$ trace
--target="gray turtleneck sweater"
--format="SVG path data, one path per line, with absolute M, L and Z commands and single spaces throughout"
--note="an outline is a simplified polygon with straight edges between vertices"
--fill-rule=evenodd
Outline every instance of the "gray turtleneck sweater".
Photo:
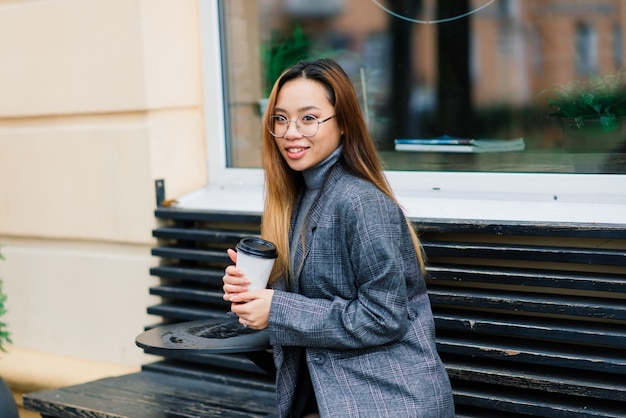
M 301 260 L 295 260 L 295 249 L 297 244 L 297 240 L 301 238 L 302 229 L 304 226 L 307 215 L 313 204 L 323 184 L 327 174 L 331 167 L 339 160 L 343 147 L 340 145 L 337 149 L 330 154 L 327 158 L 313 167 L 307 169 L 302 172 L 305 185 L 305 189 L 302 195 L 300 204 L 296 215 L 294 228 L 291 235 L 290 251 L 291 255 L 290 263 L 293 271 L 297 270 L 297 266 L 299 265 Z
M 290 262 L 292 271 L 296 271 L 299 267 L 302 260 L 295 260 L 296 245 L 301 238 L 303 229 L 306 223 L 307 215 L 320 192 L 329 171 L 338 161 L 341 155 L 342 146 L 340 146 L 325 159 L 317 165 L 302 172 L 305 186 L 296 215 L 294 227 L 291 236 L 290 250 L 291 256 Z M 295 397 L 295 408 L 296 413 L 302 412 L 303 407 L 307 412 L 318 411 L 315 406 L 316 400 L 305 358 L 305 353 L 303 350 L 300 355 L 301 367 L 298 377 L 297 391 Z M 299 284 L 295 283 L 295 289 L 299 289 Z

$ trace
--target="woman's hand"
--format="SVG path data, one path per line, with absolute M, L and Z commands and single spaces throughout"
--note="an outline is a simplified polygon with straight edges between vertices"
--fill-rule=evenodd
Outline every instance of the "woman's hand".
M 239 322 L 243 325 L 256 330 L 267 329 L 269 322 L 269 316 L 272 299 L 274 293 L 274 289 L 261 289 L 248 292 L 237 293 L 231 297 L 231 311 L 239 317 Z
M 240 323 L 250 328 L 259 330 L 267 328 L 269 319 L 269 313 L 274 290 L 269 289 L 265 289 L 248 292 L 249 280 L 243 276 L 243 272 L 234 265 L 230 265 L 225 270 L 225 274 L 223 277 L 223 286 L 224 294 L 223 299 L 231 302 L 231 311 L 238 315 Z M 231 260 L 236 264 L 237 254 L 233 249 L 228 249 L 227 252 Z
M 225 274 L 223 277 L 223 287 L 224 293 L 223 300 L 230 301 L 233 295 L 247 291 L 247 287 L 251 282 L 243 276 L 243 272 L 234 265 L 230 265 L 225 270 Z M 237 254 L 233 249 L 228 249 L 227 252 L 231 260 L 236 264 Z

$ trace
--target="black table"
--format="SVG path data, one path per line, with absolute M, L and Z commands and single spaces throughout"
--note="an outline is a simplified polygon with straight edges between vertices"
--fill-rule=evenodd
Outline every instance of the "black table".
M 151 353 L 159 355 L 174 351 L 182 351 L 193 354 L 222 353 L 241 353 L 261 351 L 271 348 L 269 342 L 269 334 L 267 330 L 256 331 L 242 326 L 236 317 L 224 317 L 193 321 L 153 328 L 136 337 L 136 345 L 144 349 L 150 349 Z

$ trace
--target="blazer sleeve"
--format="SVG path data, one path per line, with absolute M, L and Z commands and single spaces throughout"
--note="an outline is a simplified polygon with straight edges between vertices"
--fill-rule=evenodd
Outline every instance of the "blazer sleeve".
M 332 212 L 321 218 L 317 225 L 318 234 L 305 261 L 302 274 L 316 274 L 313 279 L 320 288 L 319 294 L 312 297 L 281 291 L 275 291 L 270 312 L 270 340 L 273 345 L 289 345 L 343 349 L 365 348 L 396 342 L 405 334 L 408 319 L 407 306 L 408 300 L 407 277 L 420 274 L 405 218 L 400 208 L 377 189 L 373 190 L 356 188 L 341 191 L 341 195 L 330 196 L 329 201 L 335 201 Z M 415 258 L 407 271 L 406 259 L 411 257 Z

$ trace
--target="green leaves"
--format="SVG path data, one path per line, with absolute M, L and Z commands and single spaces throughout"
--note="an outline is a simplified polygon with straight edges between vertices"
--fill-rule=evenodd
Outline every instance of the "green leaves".
M 309 58 L 310 42 L 306 37 L 301 26 L 296 25 L 290 37 L 284 38 L 278 32 L 273 33 L 268 44 L 262 46 L 263 63 L 265 67 L 265 81 L 266 95 L 269 95 L 274 83 L 286 68 L 298 62 Z
M 0 321 L 0 350 L 6 351 L 4 345 L 7 343 L 12 343 L 9 332 L 7 328 L 7 324 Z M 3 290 L 3 286 L 2 279 L 0 279 L 0 318 L 6 314 L 5 303 L 7 298 Z M 0 252 L 0 260 L 4 260 L 4 258 Z
M 576 125 L 579 129 L 583 127 L 586 119 L 599 119 L 603 130 L 608 131 L 616 130 L 619 126 L 619 118 L 626 115 L 626 71 L 622 70 L 617 73 L 603 76 L 591 75 L 586 79 L 580 80 L 575 80 L 564 86 L 558 86 L 551 90 L 552 96 L 547 98 L 548 106 L 554 110 L 547 116 L 551 117 L 555 116 L 574 119 Z

